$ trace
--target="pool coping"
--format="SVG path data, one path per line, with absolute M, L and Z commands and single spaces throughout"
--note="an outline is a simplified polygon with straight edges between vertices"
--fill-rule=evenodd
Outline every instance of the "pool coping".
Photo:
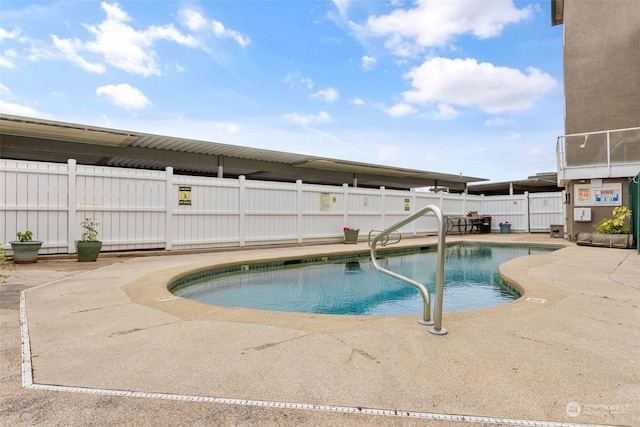
M 174 295 L 181 297 L 181 295 L 176 295 L 176 291 L 191 286 L 190 282 L 198 282 L 206 279 L 211 280 L 220 277 L 225 277 L 250 273 L 256 273 L 283 268 L 303 268 L 307 266 L 314 266 L 328 264 L 334 264 L 338 262 L 348 262 L 352 260 L 365 260 L 370 259 L 370 251 L 336 255 L 328 254 L 313 255 L 302 258 L 293 257 L 256 263 L 252 262 L 240 262 L 223 266 L 215 266 L 207 269 L 189 273 L 172 282 L 167 284 L 167 289 Z M 455 242 L 447 244 L 447 247 L 466 245 L 470 247 L 475 246 L 494 248 L 504 248 L 515 247 L 519 248 L 556 250 L 561 249 L 563 245 L 539 245 L 469 242 Z M 400 248 L 386 247 L 377 251 L 378 256 L 387 255 L 399 256 L 430 252 L 434 255 L 437 244 L 407 246 Z M 524 292 L 522 288 L 517 285 L 505 280 L 500 276 L 497 285 L 516 299 L 520 298 Z M 242 308 L 242 306 L 232 306 Z
M 119 288 L 125 293 L 131 304 L 145 307 L 156 312 L 161 312 L 180 319 L 179 322 L 208 322 L 212 321 L 223 326 L 228 323 L 238 323 L 239 310 L 252 310 L 248 309 L 216 310 L 214 318 L 209 317 L 206 312 L 210 310 L 203 310 L 200 303 L 180 301 L 182 299 L 172 298 L 166 287 L 167 280 L 159 284 L 157 279 L 161 276 L 180 274 L 185 270 L 184 263 L 178 267 L 165 269 L 159 272 L 151 270 L 144 273 L 141 278 L 129 282 L 125 284 L 119 284 L 108 289 L 109 293 Z M 330 319 L 331 315 L 322 315 L 320 322 L 316 316 L 304 316 L 302 323 L 298 317 L 297 323 L 292 321 L 293 317 L 289 317 L 290 313 L 278 313 L 278 316 L 260 316 L 258 320 L 262 326 L 267 325 L 278 328 L 304 328 L 307 332 L 321 334 L 324 328 L 333 328 L 332 333 L 338 335 L 342 329 L 347 329 L 351 328 L 355 331 L 366 331 L 372 333 L 385 328 L 393 330 L 402 330 L 403 327 L 412 332 L 407 335 L 421 334 L 423 332 L 417 332 L 421 327 L 414 324 L 415 316 L 411 315 L 395 316 L 391 319 L 386 319 L 383 326 L 378 321 L 368 325 L 363 323 L 361 319 L 356 319 L 352 322 L 344 322 L 344 316 L 337 316 L 341 320 L 336 326 L 335 319 Z M 515 282 L 525 290 L 522 298 L 509 304 L 511 312 L 514 308 L 516 303 L 527 312 L 543 309 L 547 310 L 567 297 L 570 293 L 565 290 L 543 283 L 537 278 L 527 274 L 523 277 L 522 273 L 524 268 L 529 269 L 533 267 L 538 269 L 544 265 L 533 265 L 528 261 L 518 259 L 506 263 L 500 266 L 501 275 L 507 279 Z M 27 378 L 26 387 L 63 387 L 75 389 L 65 391 L 92 390 L 110 390 L 114 393 L 150 393 L 144 390 L 144 384 L 140 384 L 140 392 L 129 392 L 125 390 L 114 388 L 86 387 L 66 385 L 55 385 L 34 381 L 38 379 L 38 375 L 61 362 L 54 357 L 47 362 L 47 352 L 54 350 L 48 347 L 46 353 L 35 350 L 38 355 L 35 366 L 23 367 L 23 374 Z M 462 334 L 462 325 L 469 321 L 477 321 L 481 317 L 504 318 L 505 313 L 501 313 L 492 308 L 488 309 L 478 310 L 470 315 L 458 315 L 458 313 L 448 313 L 444 320 L 445 326 L 448 318 L 452 323 L 460 326 L 458 333 L 452 325 L 451 332 Z M 210 399 L 223 399 L 225 403 L 232 403 L 236 400 L 250 402 L 266 402 L 270 404 L 276 404 L 278 400 L 273 401 L 258 399 L 246 399 L 220 398 L 198 394 L 152 393 L 147 397 L 156 397 L 181 400 L 179 396 L 194 396 L 194 398 Z M 281 403 L 285 405 L 303 405 L 304 409 L 315 408 L 319 410 L 327 410 L 350 411 L 354 408 L 364 408 L 368 406 L 330 405 L 323 405 L 320 401 L 306 404 L 299 401 L 291 403 Z M 29 308 L 27 304 L 27 295 L 32 299 L 36 299 L 36 293 L 46 291 L 46 286 L 38 289 L 35 288 L 24 293 L 24 318 L 23 329 L 28 333 L 30 328 L 38 329 L 38 325 L 34 326 L 32 322 L 27 329 L 27 313 L 37 310 L 38 304 L 34 304 Z M 78 287 L 84 289 L 91 288 L 93 292 L 100 292 L 102 289 L 95 289 L 95 284 L 76 278 L 76 280 L 68 279 L 66 283 L 54 283 L 53 286 L 69 286 L 74 289 L 73 295 L 78 295 Z M 402 414 L 406 413 L 422 417 L 427 416 L 433 419 L 449 419 L 447 418 L 437 418 L 441 416 L 458 417 L 455 413 L 451 414 L 446 411 L 434 412 L 406 409 L 398 411 Z M 491 417 L 475 414 L 471 411 L 468 415 L 460 416 L 469 420 L 474 417 L 481 422 L 492 422 L 499 423 L 499 420 L 510 420 L 514 422 L 520 418 L 500 417 Z M 191 269 L 197 269 L 202 267 L 202 263 L 206 263 L 210 267 L 211 256 L 201 255 L 193 258 L 203 257 L 203 260 L 196 262 L 186 262 Z M 89 301 L 85 298 L 81 305 L 85 305 L 85 310 L 93 310 L 97 312 L 105 308 L 95 309 L 95 294 Z M 633 414 L 622 414 L 624 420 L 629 416 L 634 417 L 638 407 L 638 396 L 633 396 L 631 405 Z M 375 410 L 377 415 L 384 415 L 397 414 L 398 410 L 383 407 Z M 565 420 L 560 423 L 578 421 L 559 410 L 557 416 Z M 67 336 L 67 342 L 79 347 L 83 347 L 86 352 L 86 346 L 71 337 Z M 22 357 L 25 364 L 32 361 L 31 347 Z M 246 321 L 240 322 L 246 327 L 257 320 L 252 314 Z M 244 256 L 254 259 L 261 251 L 247 251 Z M 550 420 L 541 419 L 537 425 L 550 425 L 557 422 Z M 241 262 L 242 258 L 231 261 L 223 257 L 219 257 L 221 263 Z M 69 313 L 58 313 L 61 320 L 69 318 Z M 586 422 L 600 422 L 597 417 L 586 418 Z M 28 374 L 33 370 L 35 375 L 29 385 Z M 168 262 L 156 262 L 152 260 L 149 265 L 155 265 L 162 264 L 166 266 Z M 361 248 L 348 248 L 348 252 L 361 251 Z M 29 343 L 34 337 L 23 338 L 23 342 Z M 56 384 L 65 383 L 64 378 L 59 378 L 63 381 L 52 381 Z M 551 263 L 557 262 L 559 258 L 553 256 Z M 121 280 L 124 278 L 121 274 L 113 274 Z M 332 250 L 339 252 L 345 250 L 333 247 Z M 121 292 L 115 292 L 120 294 L 115 299 L 122 300 Z M 126 263 L 117 266 L 113 269 L 124 267 Z M 37 347 L 38 338 L 42 342 L 42 336 L 35 339 Z M 329 247 L 323 246 L 320 250 L 327 250 Z M 555 242 L 549 245 L 555 246 L 560 242 Z M 566 246 L 575 251 L 576 247 Z M 337 325 L 339 332 L 334 332 Z M 103 341 L 108 334 L 101 337 Z M 459 418 L 451 418 L 451 420 L 459 420 Z M 118 332 L 117 325 L 114 331 Z M 528 420 L 535 419 L 529 416 Z M 80 301 L 74 301 L 74 305 Z M 94 308 L 86 308 L 87 305 Z M 617 417 L 613 416 L 614 422 Z M 554 254 L 562 251 L 555 251 Z M 440 339 L 434 336 L 435 340 Z M 274 317 L 284 317 L 279 319 Z M 114 330 L 110 330 L 111 334 Z M 177 257 L 182 255 L 172 256 Z M 505 306 L 500 306 L 499 309 Z

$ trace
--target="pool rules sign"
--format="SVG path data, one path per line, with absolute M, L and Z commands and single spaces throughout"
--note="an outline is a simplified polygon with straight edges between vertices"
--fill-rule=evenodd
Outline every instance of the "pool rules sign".
M 191 205 L 191 186 L 180 186 L 179 189 L 179 205 Z

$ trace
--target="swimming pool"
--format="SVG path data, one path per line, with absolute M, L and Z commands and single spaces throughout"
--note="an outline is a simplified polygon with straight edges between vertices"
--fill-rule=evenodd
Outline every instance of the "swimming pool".
M 358 315 L 393 315 L 422 313 L 423 303 L 417 290 L 403 282 L 375 271 L 367 255 L 357 257 L 323 258 L 316 260 L 300 260 L 253 266 L 241 266 L 201 273 L 174 283 L 168 288 L 177 296 L 217 305 L 279 311 Z M 443 310 L 449 312 L 474 310 L 507 303 L 519 297 L 518 291 L 508 284 L 500 283 L 497 265 L 514 258 L 548 252 L 556 248 L 475 244 L 455 244 L 446 247 L 444 299 Z M 384 267 L 423 283 L 433 293 L 435 288 L 436 250 L 432 247 L 408 251 L 379 253 Z

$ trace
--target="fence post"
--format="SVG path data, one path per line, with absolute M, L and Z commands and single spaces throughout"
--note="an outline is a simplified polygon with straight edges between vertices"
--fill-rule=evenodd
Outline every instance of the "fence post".
M 411 188 L 410 190 L 411 198 L 411 208 L 409 212 L 409 213 L 417 211 L 418 207 L 417 202 L 417 193 L 415 188 Z M 417 221 L 412 221 L 411 224 L 412 229 L 411 231 L 413 236 L 417 236 Z M 422 208 L 421 206 L 420 209 Z
M 68 223 L 67 228 L 68 229 L 67 236 L 67 253 L 72 254 L 76 252 L 75 242 L 77 239 L 76 231 L 79 226 L 77 222 L 77 194 L 76 187 L 77 189 L 76 170 L 76 159 L 68 159 L 67 166 L 68 164 L 67 175 L 68 182 L 67 184 L 68 198 L 67 205 L 68 215 L 67 219 Z
M 298 244 L 303 242 L 303 210 L 302 212 L 303 204 L 303 191 L 302 180 L 297 179 L 296 182 L 297 198 L 296 203 L 297 219 L 296 217 L 297 240 Z
M 385 216 L 386 210 L 386 199 L 385 201 L 386 196 L 385 192 L 386 192 L 385 186 L 381 186 L 380 189 L 380 223 L 379 228 L 380 230 L 384 230 L 386 229 L 385 225 L 386 215 Z
M 245 211 L 246 207 L 245 192 L 245 176 L 243 175 L 238 176 L 239 182 L 239 190 L 238 205 L 239 221 L 238 226 L 239 246 L 244 248 L 245 244 Z
M 348 205 L 349 189 L 348 184 L 344 183 L 343 186 L 343 226 L 351 226 L 347 224 L 349 219 L 348 210 Z
M 529 192 L 525 191 L 524 195 L 526 204 L 526 228 L 525 232 L 529 233 L 530 232 L 531 222 L 531 209 L 529 196 Z
M 467 199 L 467 195 L 466 190 L 463 194 L 462 192 L 462 211 L 460 215 L 464 216 L 468 212 L 466 208 Z
M 166 167 L 165 180 L 165 250 L 172 250 L 173 237 L 174 233 L 173 212 L 173 202 L 175 198 L 173 190 L 173 167 Z

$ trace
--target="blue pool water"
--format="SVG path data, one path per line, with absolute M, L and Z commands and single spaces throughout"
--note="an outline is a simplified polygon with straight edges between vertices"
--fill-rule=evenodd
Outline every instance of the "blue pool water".
M 422 299 L 415 288 L 403 282 L 376 271 L 368 257 L 363 257 L 324 262 L 255 269 L 230 273 L 211 272 L 198 279 L 183 281 L 172 286 L 172 292 L 178 296 L 216 305 L 282 311 L 332 314 L 377 315 L 418 314 L 423 310 Z M 511 286 L 504 287 L 499 285 L 498 265 L 513 258 L 549 252 L 555 248 L 466 244 L 459 244 L 446 247 L 443 311 L 448 312 L 473 310 L 508 303 L 519 296 Z M 434 248 L 419 251 L 382 255 L 381 263 L 383 267 L 411 278 L 423 284 L 434 294 L 437 255 Z

